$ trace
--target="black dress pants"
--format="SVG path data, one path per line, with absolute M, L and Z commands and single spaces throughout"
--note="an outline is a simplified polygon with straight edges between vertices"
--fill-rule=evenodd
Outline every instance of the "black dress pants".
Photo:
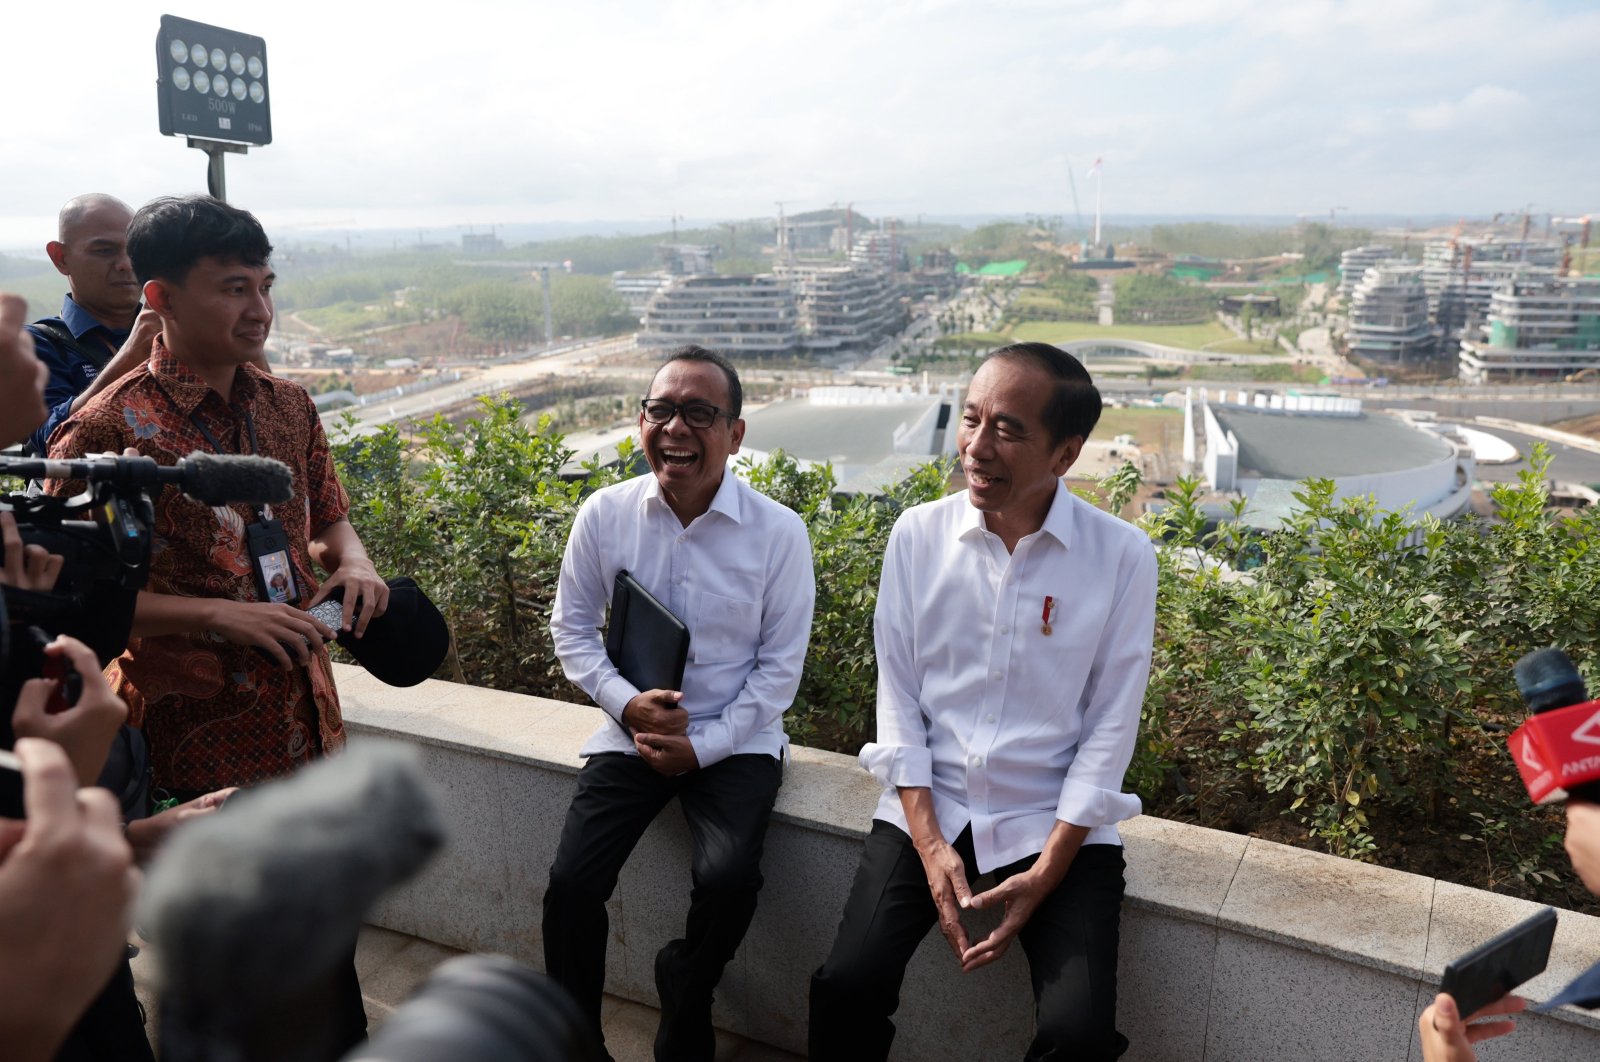
M 809 1058 L 834 1062 L 886 1059 L 896 1030 L 890 1018 L 898 1006 L 906 965 L 938 918 L 924 868 L 908 834 L 891 824 L 874 820 L 831 953 L 810 983 Z M 1116 1060 L 1128 1045 L 1115 1026 L 1117 954 L 1124 862 L 1119 845 L 1083 845 L 1060 885 L 1041 903 L 1017 937 L 1028 959 L 1036 1005 L 1036 1032 L 1024 1062 Z M 970 828 L 958 837 L 954 846 L 967 868 L 969 883 L 977 878 Z M 995 870 L 997 882 L 1031 868 L 1037 855 Z
M 710 1015 L 712 992 L 750 925 L 761 886 L 760 858 L 781 775 L 780 762 L 765 754 L 735 755 L 713 765 L 670 778 L 660 775 L 634 755 L 609 753 L 592 756 L 579 773 L 577 790 L 565 820 L 542 909 L 546 972 L 571 993 L 603 1042 L 600 1018 L 609 923 L 605 905 L 615 888 L 621 868 L 650 823 L 675 795 L 680 801 L 692 838 L 690 905 L 683 937 L 669 942 L 657 955 L 655 973 L 663 1011 L 654 1050 L 657 1060 L 713 1059 L 715 1044 Z

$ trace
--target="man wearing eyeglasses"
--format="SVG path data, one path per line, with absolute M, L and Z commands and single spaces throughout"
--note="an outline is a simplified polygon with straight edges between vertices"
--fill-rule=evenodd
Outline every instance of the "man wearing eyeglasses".
M 654 1047 L 656 1059 L 713 1059 L 715 1043 L 710 1014 L 713 990 L 751 922 L 762 881 L 759 862 L 787 745 L 781 718 L 797 691 L 811 624 L 814 588 L 809 538 L 798 515 L 741 482 L 726 466 L 744 438 L 739 377 L 726 358 L 691 345 L 674 351 L 658 371 L 642 404 L 638 430 L 652 473 L 596 492 L 582 505 L 569 536 L 552 613 L 552 636 L 566 675 L 613 718 L 590 736 L 544 898 L 543 930 L 546 970 L 572 993 L 601 1037 L 600 1018 L 608 924 L 605 904 L 632 849 L 656 815 L 675 795 L 680 801 L 692 839 L 692 889 L 685 933 L 660 950 L 654 966 L 662 1013 Z M 681 690 L 638 690 L 612 666 L 600 634 L 615 576 L 623 568 L 690 628 L 691 641 Z

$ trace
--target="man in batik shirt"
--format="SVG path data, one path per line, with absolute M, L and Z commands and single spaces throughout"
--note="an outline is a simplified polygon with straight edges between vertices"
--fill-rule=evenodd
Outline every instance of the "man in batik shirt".
M 255 217 L 208 196 L 156 200 L 138 211 L 128 229 L 129 252 L 147 305 L 163 318 L 150 359 L 95 397 L 51 435 L 50 455 L 59 459 L 132 448 L 166 466 L 193 452 L 253 454 L 283 461 L 294 473 L 294 495 L 286 505 L 208 507 L 168 486 L 155 498 L 155 549 L 148 588 L 139 595 L 130 646 L 107 672 L 151 746 L 155 786 L 180 797 L 284 774 L 305 761 L 343 746 L 345 734 L 324 640 L 336 634 L 304 611 L 342 586 L 344 628 L 359 636 L 387 604 L 387 592 L 347 518 L 348 498 L 337 478 L 315 407 L 305 389 L 256 369 L 272 320 L 270 244 Z M 288 575 L 290 603 L 274 603 L 271 589 L 278 574 Z M 58 494 L 82 489 L 79 483 L 55 483 Z M 320 586 L 313 562 L 330 574 Z

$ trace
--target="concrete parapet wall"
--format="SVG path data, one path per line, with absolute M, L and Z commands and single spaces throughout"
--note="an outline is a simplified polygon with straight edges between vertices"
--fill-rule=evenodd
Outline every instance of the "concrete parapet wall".
M 1119 1026 L 1131 1040 L 1130 1061 L 1420 1060 L 1414 1028 L 1446 961 L 1537 909 L 1530 903 L 1247 837 L 1142 816 L 1123 825 L 1128 866 L 1120 961 Z M 435 681 L 405 691 L 381 685 L 358 668 L 339 666 L 337 676 L 354 741 L 383 737 L 415 745 L 444 796 L 454 835 L 446 851 L 415 881 L 385 898 L 369 920 L 377 925 L 458 948 L 502 952 L 541 966 L 540 903 L 586 735 L 603 721 L 598 709 Z M 804 1052 L 808 977 L 829 948 L 877 797 L 877 787 L 850 757 L 796 747 L 780 793 L 763 863 L 766 883 L 752 929 L 718 990 L 715 1017 L 720 1027 L 791 1051 Z M 902 993 L 895 1059 L 1021 1058 L 1031 1034 L 1032 1004 L 1025 958 L 1016 947 L 994 966 L 964 978 L 936 931 L 916 953 Z M 653 958 L 657 948 L 681 932 L 689 887 L 687 830 L 674 806 L 649 830 L 626 867 L 610 907 L 607 991 L 654 1005 Z M 1600 1057 L 1600 1017 L 1569 1010 L 1553 1016 L 1525 1016 L 1515 1034 L 1479 1049 L 1484 1062 Z M 1533 1000 L 1545 999 L 1600 956 L 1600 920 L 1563 911 L 1549 970 L 1522 990 Z M 970 932 L 987 932 L 991 918 L 972 918 Z

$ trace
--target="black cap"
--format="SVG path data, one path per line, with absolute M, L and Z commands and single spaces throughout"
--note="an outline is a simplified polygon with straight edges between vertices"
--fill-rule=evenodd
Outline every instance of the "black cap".
M 402 687 L 413 686 L 431 677 L 444 660 L 449 650 L 450 632 L 443 616 L 413 579 L 402 577 L 388 581 L 390 596 L 385 612 L 369 622 L 362 638 L 357 638 L 350 632 L 339 632 L 336 642 L 352 655 L 360 665 L 386 684 Z M 342 601 L 343 587 L 336 587 L 327 597 Z

